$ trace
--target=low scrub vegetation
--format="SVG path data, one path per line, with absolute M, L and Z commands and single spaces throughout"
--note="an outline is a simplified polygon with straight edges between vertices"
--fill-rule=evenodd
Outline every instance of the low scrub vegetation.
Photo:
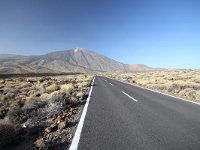
M 159 71 L 149 72 L 129 73 L 114 73 L 106 74 L 106 76 L 122 81 L 127 82 L 132 84 L 136 84 L 144 87 L 163 92 L 173 95 L 192 100 L 193 101 L 200 102 L 200 71 L 192 70 L 172 70 L 170 71 Z
M 69 127 L 70 122 L 73 122 L 73 117 L 79 109 L 78 105 L 86 100 L 91 82 L 93 76 L 85 75 L 75 75 L 73 76 L 64 76 L 44 77 L 14 78 L 4 79 L 0 80 L 0 145 L 0 149 L 10 143 L 14 140 L 16 145 L 13 147 L 19 147 L 18 149 L 35 149 L 63 149 L 63 147 L 67 148 L 72 140 L 73 134 L 70 125 Z M 13 124 L 19 128 L 17 133 Z

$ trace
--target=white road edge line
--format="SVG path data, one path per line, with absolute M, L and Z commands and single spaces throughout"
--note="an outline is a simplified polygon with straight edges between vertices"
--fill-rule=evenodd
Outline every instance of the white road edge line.
M 135 99 L 125 92 L 123 91 L 121 91 L 121 92 L 131 99 L 135 101 L 136 102 L 137 102 L 139 101 Z
M 161 94 L 167 96 L 175 98 L 181 100 L 195 104 L 200 105 L 200 103 L 196 102 L 186 99 L 179 97 L 167 94 L 168 93 L 165 93 L 158 91 L 150 89 L 136 85 L 134 85 L 134 86 L 147 90 L 152 92 Z M 130 85 L 131 85 L 131 84 L 130 83 Z
M 84 122 L 85 117 L 87 112 L 87 110 L 89 103 L 92 91 L 95 78 L 95 76 L 92 82 L 92 85 L 90 89 L 88 97 L 86 101 L 86 103 L 83 110 L 81 117 L 79 122 L 74 136 L 71 144 L 69 150 L 77 150 L 78 148 L 78 146 L 81 134 L 82 129 Z
M 115 81 L 118 81 L 122 83 L 128 84 L 133 86 L 141 88 L 152 92 L 161 94 L 167 96 L 175 98 L 180 100 L 184 100 L 183 101 L 195 104 L 200 105 L 200 103 L 196 102 L 190 100 L 175 96 L 165 93 L 158 91 L 143 87 L 138 85 L 125 82 L 124 82 L 117 80 Z M 116 79 L 114 79 L 110 78 L 110 79 L 114 80 Z
M 108 83 L 112 86 L 115 86 L 111 83 Z

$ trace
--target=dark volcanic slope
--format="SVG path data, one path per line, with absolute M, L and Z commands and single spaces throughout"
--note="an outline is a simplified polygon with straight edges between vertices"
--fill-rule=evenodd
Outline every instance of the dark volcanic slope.
M 49 72 L 53 73 L 66 72 L 83 72 L 88 71 L 120 71 L 144 71 L 151 70 L 151 68 L 147 66 L 141 65 L 137 65 L 137 67 L 136 68 L 132 67 L 134 65 L 127 65 L 116 61 L 109 58 L 84 49 L 78 48 L 76 49 L 68 50 L 64 51 L 60 51 L 54 52 L 39 56 L 27 56 L 5 55 L 1 55 L 0 58 L 0 73 L 24 73 L 31 72 L 40 73 Z

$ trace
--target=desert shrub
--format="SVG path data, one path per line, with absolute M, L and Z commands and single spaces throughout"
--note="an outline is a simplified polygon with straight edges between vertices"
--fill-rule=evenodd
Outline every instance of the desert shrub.
M 60 91 L 55 91 L 50 94 L 52 96 L 58 94 L 60 92 L 64 92 L 62 91 L 58 90 Z
M 26 102 L 24 106 L 23 105 L 22 110 L 26 112 L 26 113 L 30 113 L 30 112 L 38 109 L 41 108 L 45 107 L 47 104 L 47 102 L 39 99 L 34 99 L 36 100 L 33 100 Z
M 200 102 L 200 91 L 197 91 L 196 94 L 196 100 L 199 100 Z
M 28 94 L 28 93 L 30 90 L 30 88 L 28 87 L 26 88 L 20 89 L 20 92 L 24 94 Z
M 37 79 L 31 78 L 29 78 L 25 81 L 32 83 L 38 82 L 37 81 Z
M 49 93 L 59 90 L 60 88 L 58 85 L 54 84 L 51 85 L 47 87 L 47 92 Z
M 148 80 L 137 80 L 136 83 L 140 85 L 148 86 L 150 84 Z
M 7 94 L 11 94 L 11 92 L 14 96 L 15 95 L 19 93 L 21 92 L 17 89 L 12 87 L 8 87 L 10 88 L 6 88 L 5 90 Z
M 178 94 L 180 95 L 178 96 L 183 96 L 189 99 L 195 99 L 196 97 L 196 91 L 190 88 L 185 88 L 187 89 L 181 90 Z
M 78 87 L 80 83 L 81 82 L 76 82 L 76 84 L 74 84 L 74 88 L 78 88 Z
M 48 116 L 51 116 L 55 114 L 59 113 L 64 110 L 66 109 L 67 104 L 69 104 L 69 98 L 67 94 L 65 92 L 57 91 L 58 92 L 54 92 L 54 94 L 53 94 L 51 99 L 48 102 L 48 106 L 46 107 L 46 111 Z
M 87 99 L 88 95 L 88 93 L 78 92 L 76 95 L 77 99 L 78 97 L 80 101 L 81 100 Z
M 44 84 L 43 86 L 40 87 L 42 88 L 36 89 L 42 94 L 47 93 L 47 88 Z
M 5 105 L 6 107 L 10 107 L 8 106 L 12 105 L 12 103 L 15 103 L 15 99 L 13 98 L 16 96 L 11 93 L 7 93 L 7 94 L 3 96 L 1 101 L 0 102 L 1 103 Z
M 81 91 L 80 91 L 76 93 L 76 97 L 80 100 L 86 99 L 88 95 L 88 94 L 85 93 Z
M 14 99 L 15 95 L 14 93 L 7 93 L 5 96 L 6 101 L 7 100 Z
M 186 89 L 188 87 L 187 84 L 186 84 L 182 81 L 178 81 L 180 82 L 176 82 L 172 83 L 168 90 L 168 92 L 173 93 L 177 93 L 182 90 Z
M 51 94 L 45 93 L 41 95 L 40 98 L 42 100 L 47 100 L 51 99 Z
M 77 104 L 81 101 L 77 98 L 78 97 L 72 96 L 68 99 L 67 103 L 68 101 L 68 104 Z
M 67 84 L 65 84 L 60 86 L 61 90 L 61 91 L 65 92 L 69 94 L 71 94 L 74 88 L 73 84 L 71 83 Z
M 6 145 L 12 142 L 14 139 L 16 135 L 16 132 L 13 124 L 10 122 L 4 120 L 0 120 L 0 148 L 2 148 Z
M 4 119 L 4 118 L 8 111 L 8 107 L 7 109 L 3 104 L 0 103 L 0 119 Z
M 0 94 L 0 102 L 4 102 L 5 98 L 5 95 L 1 93 Z
M 19 77 L 21 78 L 17 78 L 19 82 L 25 82 L 27 80 L 23 77 Z
M 28 119 L 26 115 L 25 117 L 25 115 L 21 108 L 18 108 L 8 111 L 7 116 L 6 114 L 5 119 L 9 120 L 15 123 L 19 124 L 23 123 Z
M 196 83 L 200 83 L 200 77 L 194 77 L 196 78 L 193 78 L 190 80 Z
M 200 85 L 198 84 L 190 84 L 189 87 L 195 90 L 200 90 Z
M 31 87 L 32 85 L 32 83 L 28 82 L 20 82 L 19 88 L 21 89 L 22 88 Z
M 51 80 L 51 77 L 43 77 L 39 79 L 40 83 L 42 82 Z
M 161 90 L 165 90 L 169 88 L 168 87 L 166 84 L 151 84 L 149 87 L 153 89 Z
M 81 82 L 78 87 L 81 88 L 85 87 L 89 87 L 90 86 L 90 82 L 83 81 L 85 82 Z
M 31 95 L 27 97 L 26 98 L 27 103 L 29 101 L 31 101 L 35 99 L 35 98 L 34 94 Z
M 37 100 L 33 100 L 26 103 L 22 108 L 22 113 L 20 117 L 21 119 L 22 117 L 21 123 L 24 123 L 28 121 L 26 120 L 33 120 L 32 123 L 32 125 L 35 124 L 39 123 L 35 121 L 38 120 L 42 118 L 42 117 L 46 117 L 44 116 L 45 112 L 44 110 L 48 105 L 48 101 L 43 101 L 39 99 L 35 99 Z
M 40 97 L 41 95 L 42 94 L 38 91 L 35 91 L 34 94 L 30 95 L 33 97 Z
M 52 96 L 51 99 L 52 102 L 65 101 L 68 97 L 67 93 L 60 91 L 56 91 L 50 96 Z
M 40 150 L 45 149 L 46 146 L 47 148 L 47 145 L 42 138 L 38 138 L 40 139 L 37 139 L 34 143 L 36 147 L 36 148 Z

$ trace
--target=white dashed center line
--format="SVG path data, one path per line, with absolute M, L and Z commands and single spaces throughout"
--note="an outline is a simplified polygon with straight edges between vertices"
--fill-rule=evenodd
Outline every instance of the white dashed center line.
M 114 85 L 112 83 L 108 83 L 112 86 Z
M 125 92 L 123 91 L 121 92 L 124 94 L 128 97 L 136 102 L 139 101 L 135 99 Z

